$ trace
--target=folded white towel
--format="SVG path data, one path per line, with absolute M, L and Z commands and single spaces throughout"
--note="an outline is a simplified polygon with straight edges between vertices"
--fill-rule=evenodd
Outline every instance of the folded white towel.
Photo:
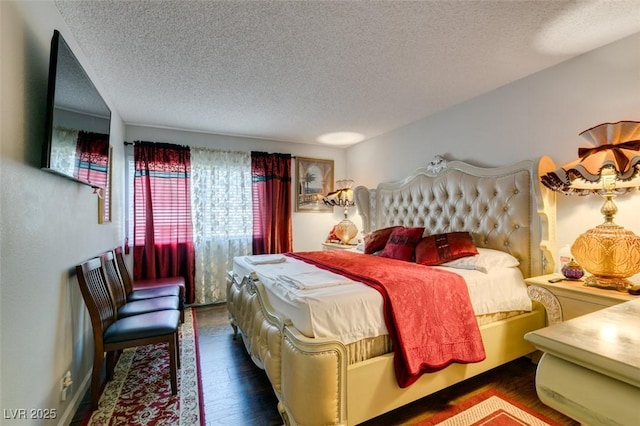
M 305 290 L 329 287 L 339 285 L 348 284 L 354 281 L 341 275 L 321 269 L 313 271 L 300 273 L 288 276 L 284 275 L 278 275 L 276 278 L 276 282 L 285 286 L 294 287 L 301 290 Z
M 259 255 L 246 256 L 245 259 L 247 262 L 255 265 L 268 264 L 273 264 L 285 262 L 286 260 L 285 256 L 276 254 L 265 254 Z

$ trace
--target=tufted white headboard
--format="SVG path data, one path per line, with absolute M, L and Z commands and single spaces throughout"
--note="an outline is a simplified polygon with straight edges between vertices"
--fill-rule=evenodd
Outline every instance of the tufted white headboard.
M 553 272 L 555 244 L 555 195 L 540 184 L 539 176 L 554 169 L 555 165 L 547 156 L 534 161 L 524 161 L 510 166 L 494 168 L 482 168 L 459 161 L 446 161 L 437 156 L 427 167 L 419 169 L 401 181 L 381 184 L 374 190 L 359 185 L 354 191 L 354 196 L 363 224 L 363 233 L 394 225 L 425 227 L 425 235 L 459 231 L 469 231 L 477 246 L 506 251 L 519 259 L 522 272 L 525 277 L 540 275 Z

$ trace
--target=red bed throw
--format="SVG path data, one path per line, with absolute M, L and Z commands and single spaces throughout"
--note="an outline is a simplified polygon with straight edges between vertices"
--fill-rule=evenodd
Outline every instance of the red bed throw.
M 364 283 L 378 290 L 383 297 L 385 322 L 394 346 L 394 366 L 398 384 L 402 389 L 412 384 L 424 373 L 437 371 L 454 362 L 469 363 L 482 361 L 486 357 L 480 333 L 464 280 L 457 274 L 418 264 L 345 251 L 314 251 L 308 252 L 287 253 L 287 255 Z

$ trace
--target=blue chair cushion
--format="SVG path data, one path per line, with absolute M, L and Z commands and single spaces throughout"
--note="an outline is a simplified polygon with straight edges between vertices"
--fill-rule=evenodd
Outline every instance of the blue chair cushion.
M 118 312 L 118 318 L 125 317 L 153 312 L 173 309 L 175 310 L 179 309 L 179 298 L 176 296 L 167 296 L 165 297 L 161 297 L 128 302 L 121 306 Z
M 123 318 L 116 321 L 109 326 L 105 331 L 103 337 L 104 344 L 122 342 L 144 338 L 155 337 L 170 334 L 177 331 L 180 323 L 180 313 L 176 310 L 166 310 Z
M 139 290 L 135 290 L 127 296 L 127 300 L 132 301 L 148 299 L 170 296 L 180 296 L 180 286 L 164 286 L 160 287 L 148 288 Z

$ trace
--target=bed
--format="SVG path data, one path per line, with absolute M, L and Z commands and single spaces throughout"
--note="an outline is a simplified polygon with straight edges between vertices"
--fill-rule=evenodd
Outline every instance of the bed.
M 454 363 L 436 372 L 425 374 L 410 386 L 400 387 L 395 375 L 393 346 L 383 333 L 375 337 L 334 335 L 317 331 L 315 326 L 289 306 L 296 297 L 277 296 L 266 269 L 271 260 L 264 257 L 264 269 L 257 257 L 249 260 L 243 257 L 235 260 L 227 282 L 227 303 L 231 326 L 241 336 L 247 350 L 256 365 L 265 370 L 279 401 L 278 408 L 285 423 L 295 425 L 358 424 L 534 351 L 534 347 L 522 337 L 528 332 L 545 326 L 545 312 L 540 303 L 530 301 L 530 308 L 496 316 L 487 315 L 478 322 L 486 357 L 483 361 L 464 364 Z M 375 189 L 356 187 L 354 194 L 364 233 L 393 226 L 424 227 L 424 235 L 468 231 L 479 250 L 506 252 L 518 260 L 517 275 L 521 278 L 550 273 L 553 269 L 555 197 L 539 184 L 539 176 L 554 168 L 554 164 L 546 157 L 499 168 L 483 168 L 459 161 L 448 161 L 438 158 L 399 182 L 380 183 Z M 331 287 L 348 293 L 348 286 Z M 343 293 L 338 299 L 348 299 Z

